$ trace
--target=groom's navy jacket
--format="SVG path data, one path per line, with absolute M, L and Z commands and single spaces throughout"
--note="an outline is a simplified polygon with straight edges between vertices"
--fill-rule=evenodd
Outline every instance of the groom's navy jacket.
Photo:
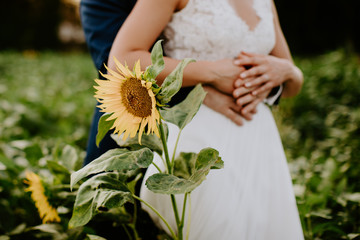
M 81 0 L 80 9 L 81 20 L 89 50 L 95 65 L 98 70 L 104 70 L 103 63 L 106 63 L 113 42 L 118 31 L 136 3 L 136 0 Z
M 131 11 L 136 1 L 137 0 L 82 0 L 80 6 L 80 12 L 81 20 L 85 35 L 85 37 L 90 53 L 96 68 L 99 71 L 105 72 L 104 63 L 107 63 L 109 53 L 113 42 L 118 31 Z M 110 131 L 101 142 L 99 148 L 95 144 L 96 138 L 98 122 L 102 114 L 96 106 L 94 113 L 87 148 L 87 154 L 85 158 L 84 165 L 95 159 L 108 150 L 117 147 L 116 143 L 110 136 Z

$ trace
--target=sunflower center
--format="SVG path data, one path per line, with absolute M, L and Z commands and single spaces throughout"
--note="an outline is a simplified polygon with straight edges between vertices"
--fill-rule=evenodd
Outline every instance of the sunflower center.
M 140 80 L 135 78 L 126 80 L 122 85 L 121 92 L 122 102 L 126 108 L 128 112 L 135 116 L 143 118 L 151 115 L 152 111 L 152 101 L 147 89 L 143 87 Z

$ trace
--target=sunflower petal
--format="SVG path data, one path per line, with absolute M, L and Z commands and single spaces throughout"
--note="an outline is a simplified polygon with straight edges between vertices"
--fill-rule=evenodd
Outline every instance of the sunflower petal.
M 146 125 L 147 125 L 148 121 L 148 119 L 143 119 L 143 121 L 141 123 L 138 134 L 138 140 L 140 145 L 141 145 L 141 141 L 144 130 Z
M 105 67 L 107 71 L 107 72 L 116 77 L 120 79 L 126 79 L 126 77 L 122 75 L 122 74 L 115 71 L 111 69 L 105 65 Z M 101 75 L 101 72 L 100 73 Z
M 125 80 L 127 79 L 124 77 L 120 77 L 120 78 L 116 76 L 108 74 L 104 74 L 100 72 L 101 75 L 105 78 L 114 82 L 119 82 L 121 83 Z
M 134 68 L 134 70 L 136 78 L 140 79 L 142 72 L 141 70 L 140 59 L 135 63 Z
M 134 76 L 132 72 L 131 72 L 127 66 L 123 66 L 114 56 L 114 60 L 117 67 L 120 73 L 123 73 L 125 77 L 130 78 L 134 78 Z

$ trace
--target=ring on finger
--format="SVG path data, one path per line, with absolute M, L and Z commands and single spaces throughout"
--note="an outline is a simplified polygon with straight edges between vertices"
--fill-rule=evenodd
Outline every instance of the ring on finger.
M 270 79 L 268 75 L 266 73 L 261 76 L 267 81 Z

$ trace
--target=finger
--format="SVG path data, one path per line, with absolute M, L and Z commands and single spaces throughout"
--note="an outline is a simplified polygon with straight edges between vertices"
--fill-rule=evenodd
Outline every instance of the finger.
M 268 74 L 262 74 L 262 75 L 256 78 L 254 78 L 254 80 L 246 82 L 245 84 L 244 82 L 244 86 L 249 88 L 250 87 L 257 86 L 266 82 L 269 82 L 270 78 Z M 256 95 L 255 93 L 254 95 Z
M 247 52 L 245 51 L 241 51 L 241 54 L 246 56 L 250 57 L 261 56 L 259 54 Z
M 254 56 L 256 57 L 250 57 L 235 59 L 233 63 L 236 65 L 240 66 L 253 65 L 259 65 L 263 62 L 263 58 L 259 56 Z
M 240 115 L 241 109 L 242 111 L 242 106 L 237 105 L 233 99 L 232 100 L 232 101 L 227 104 L 228 108 L 229 108 L 239 115 Z
M 255 111 L 256 113 L 257 109 L 256 111 L 257 106 L 261 101 L 262 103 L 262 99 L 260 98 L 256 98 L 256 99 L 244 107 L 241 111 L 241 112 L 243 116 L 248 114 L 249 113 Z
M 236 100 L 236 104 L 239 106 L 243 106 L 251 102 L 256 98 L 258 97 L 252 94 L 248 94 L 244 96 L 239 98 Z
M 253 95 L 259 95 L 266 92 L 275 87 L 274 83 L 270 81 L 266 83 L 260 87 L 253 91 L 252 92 Z
M 256 89 L 255 87 L 251 88 L 241 87 L 240 88 L 236 88 L 233 92 L 233 96 L 234 98 L 238 98 L 253 91 L 253 90 L 257 90 Z
M 241 85 L 239 87 L 245 87 L 245 84 L 248 82 L 250 82 L 254 80 L 256 78 L 254 77 L 248 77 L 248 78 L 236 80 L 236 81 L 240 81 L 241 83 Z M 236 85 L 235 83 L 235 87 L 237 87 Z
M 261 75 L 263 75 L 266 71 L 267 70 L 266 67 L 261 65 L 262 66 L 258 66 L 252 67 L 248 70 L 243 72 L 240 74 L 240 78 L 244 79 L 249 77 L 253 77 Z
M 243 118 L 247 120 L 248 121 L 252 120 L 254 113 L 253 112 L 249 112 L 245 114 L 241 113 L 243 114 L 241 114 Z
M 245 84 L 244 80 L 240 79 L 237 79 L 234 83 L 235 88 L 241 88 L 239 87 L 243 86 L 244 82 Z
M 224 115 L 236 124 L 236 125 L 241 126 L 243 125 L 243 119 L 240 114 L 234 111 L 230 108 L 226 108 L 223 113 Z

